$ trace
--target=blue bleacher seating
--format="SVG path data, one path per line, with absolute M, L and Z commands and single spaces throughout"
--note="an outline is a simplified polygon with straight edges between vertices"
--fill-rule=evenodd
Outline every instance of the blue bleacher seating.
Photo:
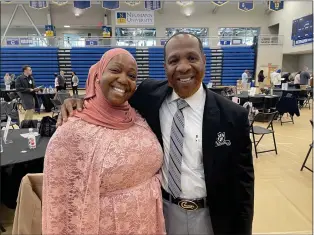
M 58 48 L 33 47 L 25 48 L 18 48 L 2 47 L 1 50 L 1 74 L 0 72 L 1 80 L 1 85 L 3 85 L 3 78 L 6 73 L 14 73 L 17 77 L 22 74 L 22 68 L 24 65 L 28 65 L 32 67 L 33 73 L 35 80 L 36 86 L 43 85 L 48 87 L 50 86 L 54 87 L 54 73 L 59 73 L 58 52 Z
M 222 85 L 236 85 L 236 81 L 241 78 L 242 74 L 246 69 L 250 71 L 251 74 L 254 74 L 255 58 L 255 53 L 253 48 L 248 46 L 244 46 L 240 47 L 222 47 L 223 54 L 222 63 L 222 71 L 221 75 L 222 79 Z

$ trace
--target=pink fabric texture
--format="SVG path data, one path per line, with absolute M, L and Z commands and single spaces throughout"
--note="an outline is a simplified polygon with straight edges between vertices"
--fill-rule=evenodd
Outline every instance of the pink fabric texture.
M 43 199 L 42 210 L 43 218 L 43 235 L 159 235 L 165 234 L 165 224 L 162 209 L 162 202 L 161 189 L 158 172 L 162 164 L 163 155 L 161 147 L 156 137 L 151 130 L 145 120 L 136 114 L 134 125 L 126 130 L 117 130 L 94 125 L 73 116 L 55 132 L 48 145 L 46 152 L 44 168 Z
M 86 83 L 86 94 L 84 103 L 85 107 L 82 112 L 75 112 L 75 116 L 80 118 L 90 123 L 106 127 L 113 129 L 118 129 L 122 130 L 128 128 L 134 124 L 135 114 L 135 110 L 130 106 L 128 102 L 120 106 L 113 106 L 108 103 L 103 94 L 101 90 L 100 85 L 95 81 L 99 80 L 108 64 L 115 56 L 122 54 L 128 55 L 130 57 L 135 61 L 134 57 L 127 50 L 120 48 L 116 48 L 108 51 L 103 55 L 99 62 L 91 66 Z

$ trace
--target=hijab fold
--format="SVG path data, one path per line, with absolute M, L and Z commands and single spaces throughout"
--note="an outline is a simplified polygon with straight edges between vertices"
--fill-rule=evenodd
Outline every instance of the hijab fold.
M 120 48 L 116 48 L 108 51 L 103 55 L 100 61 L 99 61 L 90 68 L 88 76 L 86 83 L 86 95 L 84 99 L 84 104 L 85 108 L 80 112 L 75 112 L 74 116 L 78 117 L 87 122 L 96 125 L 106 127 L 112 129 L 122 130 L 127 129 L 133 125 L 135 121 L 136 113 L 134 109 L 126 102 L 120 106 L 114 106 L 110 104 L 103 94 L 100 85 L 97 81 L 101 79 L 101 77 L 109 63 L 114 57 L 121 54 L 125 54 L 131 57 L 136 62 L 135 58 L 127 50 Z

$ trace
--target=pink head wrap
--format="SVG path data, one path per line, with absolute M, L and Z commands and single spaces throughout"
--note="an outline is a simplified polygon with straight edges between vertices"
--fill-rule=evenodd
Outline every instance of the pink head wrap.
M 80 112 L 75 112 L 75 116 L 80 118 L 90 123 L 112 129 L 116 129 L 121 130 L 126 129 L 130 127 L 134 124 L 136 113 L 134 109 L 126 102 L 120 106 L 114 106 L 109 103 L 104 96 L 101 90 L 99 83 L 96 83 L 97 79 L 100 79 L 111 59 L 120 54 L 125 54 L 131 57 L 136 62 L 134 57 L 129 52 L 124 49 L 120 48 L 116 48 L 108 51 L 102 56 L 101 60 L 92 66 L 89 71 L 88 78 L 86 82 L 86 94 L 84 104 L 85 108 Z

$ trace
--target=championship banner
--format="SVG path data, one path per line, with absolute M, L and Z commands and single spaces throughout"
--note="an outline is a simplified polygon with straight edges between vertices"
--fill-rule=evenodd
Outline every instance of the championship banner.
M 141 3 L 141 1 L 125 1 L 126 4 L 133 7 L 134 6 L 135 6 Z
M 46 37 L 53 37 L 54 35 L 54 26 L 52 25 L 45 25 L 45 29 Z
M 109 10 L 114 10 L 119 9 L 120 6 L 119 1 L 103 1 L 102 3 L 102 7 Z
M 102 26 L 103 33 L 103 37 L 106 38 L 111 38 L 112 36 L 112 27 L 106 26 Z
M 91 7 L 91 2 L 89 1 L 73 1 L 73 4 L 75 8 L 82 9 L 87 9 Z
M 47 8 L 48 6 L 48 5 L 47 1 L 30 1 L 29 3 L 29 7 L 36 9 L 40 9 Z
M 162 8 L 162 4 L 161 1 L 145 1 L 144 4 L 145 9 L 148 10 L 158 10 Z
M 240 1 L 238 4 L 238 9 L 246 12 L 250 11 L 254 9 L 254 5 L 253 1 Z
M 68 2 L 68 0 L 52 0 L 52 4 L 53 3 L 60 6 L 63 5 L 67 4 Z
M 25 46 L 28 45 L 32 45 L 33 43 L 33 39 L 31 38 L 26 37 L 24 38 L 20 38 L 20 44 Z
M 6 45 L 10 45 L 8 46 L 12 45 L 11 46 L 19 45 L 19 38 L 7 38 L 6 41 Z
M 221 6 L 227 3 L 229 1 L 212 1 L 212 3 L 218 6 Z
M 278 0 L 273 0 L 268 2 L 269 6 L 269 10 L 274 11 L 278 11 L 283 9 L 284 7 L 284 1 Z

